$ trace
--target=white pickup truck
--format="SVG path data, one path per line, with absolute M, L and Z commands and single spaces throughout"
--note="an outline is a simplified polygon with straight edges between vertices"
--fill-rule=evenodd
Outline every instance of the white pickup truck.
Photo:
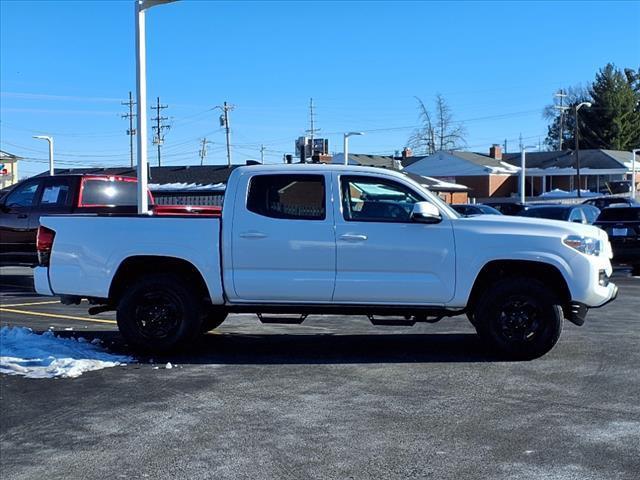
M 382 169 L 319 164 L 239 167 L 230 176 L 221 215 L 181 216 L 94 215 L 42 217 L 38 238 L 40 266 L 35 269 L 35 286 L 39 294 L 61 296 L 64 303 L 77 303 L 85 297 L 93 306 L 89 313 L 116 310 L 119 329 L 131 346 L 148 351 L 164 351 L 189 345 L 200 333 L 218 327 L 229 313 L 256 313 L 263 322 L 300 322 L 309 314 L 367 315 L 374 324 L 411 324 L 465 313 L 483 340 L 499 352 L 511 358 L 535 358 L 549 351 L 559 339 L 564 318 L 582 326 L 588 309 L 604 305 L 616 297 L 618 288 L 609 281 L 611 249 L 606 232 L 597 228 L 569 222 L 490 215 L 463 218 L 434 195 L 403 174 Z

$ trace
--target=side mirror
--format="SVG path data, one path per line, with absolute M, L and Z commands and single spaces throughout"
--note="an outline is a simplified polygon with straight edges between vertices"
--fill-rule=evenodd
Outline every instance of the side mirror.
M 421 201 L 414 204 L 411 214 L 411 219 L 413 222 L 430 224 L 435 223 L 439 223 L 442 219 L 439 211 L 436 206 L 429 202 L 425 201 Z

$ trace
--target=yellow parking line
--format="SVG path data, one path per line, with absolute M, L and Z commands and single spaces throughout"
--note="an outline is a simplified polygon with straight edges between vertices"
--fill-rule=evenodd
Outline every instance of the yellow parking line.
M 41 302 L 34 302 L 15 304 L 4 305 L 0 305 L 0 308 L 19 307 L 25 306 L 40 305 L 53 304 L 57 304 L 61 302 L 57 301 L 43 301 Z
M 0 312 L 4 311 L 4 312 L 38 316 L 63 319 L 84 321 L 87 322 L 101 323 L 112 324 L 116 324 L 116 321 L 112 320 L 99 319 L 73 316 L 57 314 L 49 313 L 38 312 L 23 310 L 19 310 L 8 308 L 0 307 Z

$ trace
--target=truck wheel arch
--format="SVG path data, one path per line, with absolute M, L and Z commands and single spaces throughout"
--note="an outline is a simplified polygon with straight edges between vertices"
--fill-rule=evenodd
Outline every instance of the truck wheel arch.
M 175 257 L 161 256 L 141 256 L 130 256 L 123 260 L 115 273 L 109 289 L 109 304 L 117 305 L 127 286 L 141 276 L 155 273 L 160 274 L 171 274 L 185 278 L 196 290 L 203 298 L 206 302 L 211 303 L 210 295 L 202 274 L 192 263 L 186 260 Z
M 557 267 L 548 263 L 536 261 L 524 260 L 492 260 L 484 265 L 476 277 L 467 302 L 467 307 L 469 311 L 473 311 L 473 309 L 482 295 L 492 284 L 501 279 L 511 276 L 530 277 L 540 280 L 551 288 L 556 293 L 561 304 L 565 305 L 571 302 L 571 293 L 565 278 Z

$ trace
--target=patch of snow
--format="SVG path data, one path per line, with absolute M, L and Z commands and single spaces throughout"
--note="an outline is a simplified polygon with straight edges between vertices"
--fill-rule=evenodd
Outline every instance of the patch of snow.
M 577 190 L 567 191 L 559 189 L 555 189 L 548 192 L 546 192 L 538 196 L 538 198 L 578 198 Z M 580 192 L 582 197 L 594 197 L 601 196 L 601 194 L 593 192 L 589 190 L 581 190 Z
M 23 327 L 14 327 L 2 326 L 0 330 L 0 373 L 12 375 L 22 375 L 28 378 L 75 378 L 86 372 L 120 365 L 135 362 L 133 357 L 108 353 L 105 349 L 100 346 L 100 341 L 89 342 L 85 339 L 64 338 L 58 337 L 51 331 L 47 331 L 41 334 L 34 333 L 31 329 Z
M 184 190 L 217 190 L 215 191 L 225 190 L 226 186 L 225 183 L 209 184 L 183 183 L 175 182 L 177 183 L 155 184 L 149 184 L 149 190 L 154 191 L 161 191 Z
M 165 364 L 165 369 L 171 369 L 173 368 L 173 364 L 172 366 L 171 362 L 167 362 L 166 366 Z

